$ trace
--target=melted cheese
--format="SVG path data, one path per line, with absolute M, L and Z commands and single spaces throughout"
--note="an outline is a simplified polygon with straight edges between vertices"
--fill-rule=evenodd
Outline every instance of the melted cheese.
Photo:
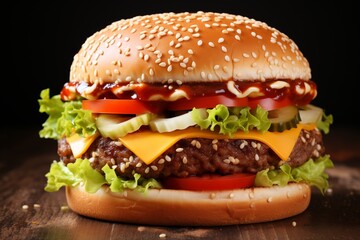
M 214 133 L 215 132 L 201 130 L 198 128 L 192 127 L 184 130 L 180 130 L 172 132 L 162 133 L 155 132 L 148 130 L 132 133 L 120 138 L 120 141 L 143 161 L 147 164 L 151 163 L 169 148 L 182 138 L 197 138 L 220 139 L 226 139 L 230 136 Z M 299 124 L 297 128 L 293 128 L 282 132 L 269 132 L 261 133 L 257 131 L 242 132 L 238 132 L 233 135 L 231 139 L 241 139 L 258 140 L 268 145 L 282 160 L 286 161 L 289 157 L 301 131 L 303 128 L 309 130 L 315 127 L 313 124 Z
M 99 133 L 95 133 L 95 134 L 89 137 L 81 137 L 80 135 L 76 134 L 73 135 L 67 138 L 66 139 L 69 144 L 73 154 L 75 158 L 81 157 L 86 151 L 90 146 L 95 139 L 99 136 Z
M 191 127 L 184 130 L 179 130 L 171 132 L 163 133 L 154 132 L 150 130 L 139 131 L 134 133 L 129 134 L 119 139 L 125 146 L 138 156 L 141 160 L 147 164 L 150 164 L 163 153 L 181 139 L 186 138 L 197 138 L 220 139 L 228 139 L 229 136 L 212 132 L 194 127 Z M 238 132 L 233 135 L 231 139 L 238 139 L 257 140 L 264 143 L 270 147 L 282 160 L 286 161 L 289 157 L 302 129 L 310 130 L 315 128 L 315 124 L 299 124 L 297 128 L 293 128 L 282 132 L 269 132 L 261 133 L 257 131 L 242 132 Z M 77 134 L 72 136 L 67 139 L 75 158 L 81 157 L 86 151 L 94 140 L 100 135 L 98 133 L 86 138 L 81 137 Z

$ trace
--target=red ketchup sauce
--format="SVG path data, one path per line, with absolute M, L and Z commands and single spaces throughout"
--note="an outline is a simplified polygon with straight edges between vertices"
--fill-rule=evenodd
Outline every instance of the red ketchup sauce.
M 229 97 L 237 97 L 227 88 L 227 82 L 202 83 L 187 83 L 179 85 L 175 83 L 171 84 L 153 83 L 155 84 L 143 83 L 136 84 L 122 83 L 117 84 L 113 83 L 106 83 L 102 85 L 98 85 L 94 88 L 90 85 L 86 83 L 73 82 L 69 82 L 65 84 L 60 94 L 62 100 L 67 101 L 79 98 L 96 99 L 133 99 L 145 101 L 149 101 L 152 95 L 161 95 L 163 99 L 167 99 L 177 90 L 181 90 L 185 92 L 189 99 L 196 97 L 221 95 L 225 95 Z M 296 105 L 304 105 L 309 103 L 316 97 L 317 89 L 315 82 L 311 81 L 306 81 L 298 79 L 294 80 L 273 80 L 264 82 L 260 81 L 234 81 L 234 87 L 240 92 L 244 92 L 251 87 L 256 87 L 260 90 L 255 94 L 251 94 L 246 97 L 253 98 L 271 98 L 275 100 L 280 100 L 285 97 L 289 98 L 291 102 Z M 288 86 L 279 88 L 275 88 L 270 85 L 277 81 L 282 81 L 288 83 Z M 88 88 L 93 88 L 91 92 L 86 93 L 84 98 L 84 91 Z M 125 89 L 121 91 L 115 91 L 120 88 Z

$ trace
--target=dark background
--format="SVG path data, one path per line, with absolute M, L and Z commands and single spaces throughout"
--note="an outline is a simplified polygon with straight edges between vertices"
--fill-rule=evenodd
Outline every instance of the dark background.
M 355 20 L 355 4 L 348 1 L 326 1 L 322 4 L 315 1 L 199 1 L 194 0 L 190 1 L 134 1 L 74 1 L 68 4 L 61 1 L 48 1 L 42 4 L 33 2 L 29 4 L 12 3 L 10 23 L 11 27 L 10 36 L 3 35 L 11 44 L 2 47 L 7 50 L 10 46 L 10 68 L 4 71 L 11 73 L 7 78 L 1 80 L 5 83 L 1 96 L 6 111 L 2 113 L 3 118 L 9 125 L 18 126 L 27 126 L 40 129 L 47 115 L 39 113 L 37 100 L 42 89 L 50 88 L 52 95 L 59 93 L 64 83 L 68 81 L 69 70 L 73 57 L 77 52 L 86 38 L 114 21 L 139 15 L 164 12 L 196 11 L 200 10 L 232 13 L 242 15 L 262 21 L 286 34 L 295 41 L 309 62 L 312 69 L 312 79 L 318 84 L 318 95 L 313 103 L 322 107 L 334 116 L 334 126 L 352 125 L 357 127 L 358 122 L 354 116 L 359 108 L 358 92 L 356 86 L 358 71 L 359 41 L 357 37 L 359 30 Z

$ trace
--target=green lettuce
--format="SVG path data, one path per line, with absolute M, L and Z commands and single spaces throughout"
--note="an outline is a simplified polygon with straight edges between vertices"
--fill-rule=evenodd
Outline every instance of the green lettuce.
M 94 134 L 97 130 L 95 120 L 92 115 L 91 111 L 85 110 L 82 109 L 82 104 L 80 100 L 65 102 L 61 101 L 60 95 L 56 95 L 50 98 L 50 89 L 42 90 L 40 96 L 42 98 L 38 100 L 40 106 L 39 110 L 41 113 L 45 113 L 49 115 L 47 119 L 43 124 L 43 129 L 39 133 L 40 137 L 44 138 L 59 139 L 64 136 L 69 136 L 76 133 L 82 136 L 90 136 Z
M 134 174 L 134 179 L 129 180 L 120 178 L 116 175 L 115 170 L 106 165 L 102 169 L 105 175 L 104 175 L 92 168 L 88 159 L 82 159 L 78 158 L 74 163 L 70 163 L 65 166 L 63 162 L 59 161 L 60 162 L 55 161 L 51 164 L 50 171 L 45 175 L 47 178 L 47 184 L 44 189 L 49 192 L 54 192 L 65 186 L 74 187 L 82 184 L 87 192 L 94 193 L 104 185 L 108 185 L 112 192 L 121 192 L 126 189 L 134 189 L 145 193 L 148 188 L 159 188 L 162 186 L 154 179 L 145 179 L 139 174 Z
M 328 189 L 329 185 L 328 180 L 328 176 L 325 171 L 326 169 L 334 166 L 331 160 L 329 155 L 325 155 L 315 160 L 310 159 L 302 165 L 296 168 L 292 168 L 287 164 L 282 165 L 279 169 L 270 170 L 268 169 L 258 172 L 255 179 L 255 186 L 269 187 L 274 185 L 283 186 L 287 185 L 290 182 L 303 182 L 315 187 L 320 190 L 322 194 Z
M 326 115 L 324 111 L 322 117 L 321 121 L 317 122 L 317 128 L 322 131 L 326 134 L 328 134 L 330 130 L 330 126 L 333 122 L 333 116 L 331 114 L 327 115 Z
M 268 118 L 268 112 L 259 106 L 254 111 L 250 111 L 250 107 L 227 107 L 219 103 L 215 108 L 211 109 L 207 109 L 208 116 L 204 116 L 200 110 L 195 108 L 192 111 L 192 117 L 194 121 L 201 129 L 209 129 L 212 131 L 218 131 L 222 134 L 228 134 L 230 135 L 238 131 L 243 131 L 247 132 L 250 130 L 255 128 L 260 131 L 264 132 L 268 130 L 271 124 L 270 120 Z

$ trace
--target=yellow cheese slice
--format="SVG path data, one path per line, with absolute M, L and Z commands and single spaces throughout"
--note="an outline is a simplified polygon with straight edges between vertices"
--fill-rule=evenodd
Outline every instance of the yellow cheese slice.
M 81 137 L 80 135 L 76 134 L 73 135 L 67 138 L 66 139 L 69 144 L 73 154 L 75 158 L 81 157 L 86 151 L 90 146 L 95 139 L 99 136 L 99 133 L 95 133 L 95 134 L 89 137 Z
M 120 138 L 120 141 L 143 161 L 148 165 L 152 162 L 164 152 L 182 138 L 198 138 L 221 139 L 229 138 L 229 136 L 212 132 L 207 130 L 201 130 L 195 127 L 191 127 L 184 130 L 180 130 L 172 132 L 160 133 L 149 130 L 140 131 L 132 133 Z M 299 124 L 297 128 L 293 128 L 282 132 L 269 132 L 261 133 L 257 131 L 242 132 L 238 132 L 233 135 L 231 139 L 249 139 L 261 141 L 269 146 L 282 160 L 286 161 L 290 155 L 295 144 L 302 129 L 306 129 L 310 130 L 315 128 L 315 124 Z

